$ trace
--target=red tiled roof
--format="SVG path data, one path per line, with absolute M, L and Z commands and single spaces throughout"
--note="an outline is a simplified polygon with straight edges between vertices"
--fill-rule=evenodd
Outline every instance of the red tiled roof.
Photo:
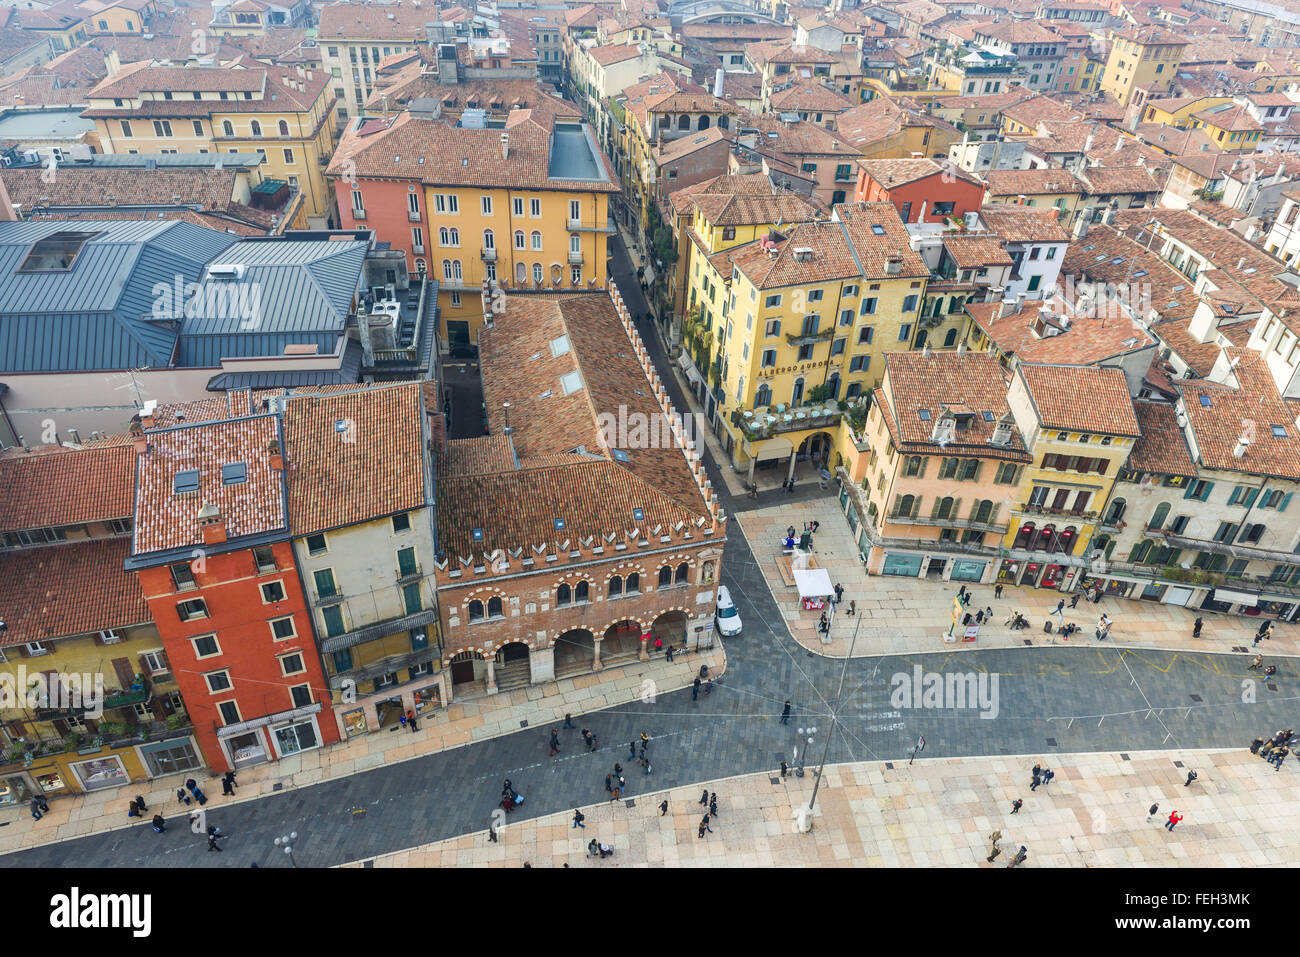
M 296 537 L 418 508 L 426 505 L 422 423 L 423 405 L 419 383 L 403 383 L 327 395 L 296 395 L 285 402 L 284 425 L 289 482 L 290 526 Z M 339 422 L 348 424 L 345 432 L 339 432 Z
M 1021 363 L 1016 370 L 1024 381 L 1039 418 L 1045 428 L 1136 437 L 1140 434 L 1123 371 L 1117 368 L 1086 366 Z
M 1126 468 L 1136 472 L 1149 472 L 1174 475 L 1196 476 L 1196 467 L 1192 461 L 1182 429 L 1177 424 L 1175 407 L 1171 403 L 1137 401 L 1132 404 L 1142 435 L 1135 442 L 1126 463 Z
M 135 457 L 132 447 L 119 445 L 75 450 L 64 448 L 53 454 L 20 456 L 0 459 L 0 487 L 5 491 L 0 497 L 0 531 L 80 524 L 132 516 Z
M 128 538 L 106 538 L 0 553 L 0 615 L 8 629 L 0 634 L 0 645 L 7 646 L 116 629 L 151 621 L 151 615 L 136 574 L 122 567 L 131 546 Z

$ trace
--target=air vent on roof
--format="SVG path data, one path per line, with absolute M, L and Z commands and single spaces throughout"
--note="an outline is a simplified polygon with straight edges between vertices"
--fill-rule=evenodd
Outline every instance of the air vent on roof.
M 247 480 L 247 472 L 246 463 L 241 462 L 227 464 L 222 466 L 222 479 L 223 485 L 244 484 Z
M 553 394 L 553 390 L 547 390 L 538 396 L 541 399 L 550 398 Z
M 554 528 L 559 531 L 565 530 L 565 519 L 557 517 L 553 519 Z
M 242 264 L 214 264 L 208 267 L 208 277 L 214 279 L 242 279 L 245 274 L 245 266 Z
M 632 514 L 634 521 L 643 522 L 645 517 L 643 508 L 637 507 L 632 510 Z
M 199 480 L 200 472 L 197 470 L 186 470 L 175 473 L 173 487 L 174 493 L 179 494 L 197 491 L 199 488 Z
M 484 538 L 484 532 L 482 528 L 473 528 L 471 533 L 473 541 L 477 543 L 483 542 Z
M 630 462 L 630 458 L 627 452 L 620 449 L 612 449 L 611 452 L 612 457 L 617 461 L 624 464 L 628 464 Z

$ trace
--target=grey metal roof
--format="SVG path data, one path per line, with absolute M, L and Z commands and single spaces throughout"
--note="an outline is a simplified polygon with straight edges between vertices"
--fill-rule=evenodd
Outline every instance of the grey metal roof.
M 181 221 L 85 221 L 72 223 L 60 221 L 0 222 L 0 359 L 0 372 L 36 372 L 161 367 L 169 365 L 177 335 L 170 323 L 152 320 L 151 315 L 169 308 L 167 300 L 179 280 L 182 285 L 197 280 L 204 264 L 237 241 L 235 236 Z M 36 241 L 62 231 L 94 232 L 68 270 L 26 273 L 16 272 Z
M 239 389 L 294 388 L 312 386 L 355 383 L 359 381 L 363 350 L 358 341 L 350 339 L 346 343 L 340 368 L 336 370 L 281 371 L 277 370 L 242 373 L 226 372 L 215 375 L 207 384 L 207 391 L 225 391 Z
M 215 168 L 219 165 L 225 168 L 245 167 L 252 168 L 265 163 L 265 156 L 255 152 L 234 154 L 94 154 L 90 158 L 65 161 L 59 167 L 76 168 L 147 168 L 152 160 L 156 168 Z
M 254 240 L 239 241 L 226 249 L 210 263 L 181 327 L 179 364 L 183 366 L 215 366 L 224 357 L 282 354 L 286 345 L 316 343 L 325 351 L 332 351 L 338 336 L 344 332 L 362 281 L 368 241 Z M 214 265 L 243 265 L 242 278 L 217 278 L 210 275 Z

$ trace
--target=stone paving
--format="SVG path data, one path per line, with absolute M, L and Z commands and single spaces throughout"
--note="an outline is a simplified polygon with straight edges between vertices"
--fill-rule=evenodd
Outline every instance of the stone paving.
M 346 742 L 239 771 L 235 798 L 222 798 L 218 777 L 199 782 L 210 799 L 208 808 L 222 807 L 457 748 L 518 731 L 523 727 L 559 726 L 567 712 L 578 722 L 582 715 L 637 700 L 649 678 L 664 692 L 689 686 L 702 663 L 718 674 L 725 672 L 725 654 L 720 644 L 713 649 L 677 657 L 671 665 L 660 657 L 648 662 L 633 662 L 594 673 L 500 693 L 455 701 L 445 710 L 421 717 L 417 733 L 397 727 L 352 738 Z M 138 795 L 145 797 L 150 817 L 158 809 L 167 817 L 189 810 L 175 801 L 175 793 L 187 778 L 206 776 L 187 772 L 133 785 L 50 800 L 50 810 L 37 822 L 26 805 L 0 810 L 0 853 L 138 825 L 140 820 L 127 818 L 127 804 Z
M 504 827 L 496 844 L 483 831 L 345 865 L 351 867 L 482 867 L 486 866 L 581 867 L 1003 867 L 1022 844 L 1028 849 L 1027 867 L 1251 867 L 1300 865 L 1300 841 L 1282 812 L 1300 800 L 1300 768 L 1289 759 L 1279 771 L 1246 750 L 1214 750 L 981 758 L 830 766 L 818 795 L 811 834 L 796 833 L 795 808 L 807 806 L 815 776 L 780 778 L 778 773 L 752 774 L 710 782 L 707 789 L 718 793 L 719 813 L 702 840 L 698 836 L 702 784 L 651 794 L 629 806 L 607 803 L 583 807 L 585 828 L 572 827 L 572 810 Z M 1056 772 L 1052 784 L 1029 790 L 1030 769 L 1039 760 Z M 615 848 L 613 858 L 588 858 L 585 846 L 593 837 Z M 1002 854 L 989 864 L 989 834 L 1000 829 Z M 1175 809 L 1183 818 L 1171 833 L 1163 826 Z M 1184 787 L 1187 770 L 1195 768 L 1199 779 Z M 667 798 L 670 813 L 660 817 L 658 803 Z M 1019 813 L 1011 814 L 1013 800 L 1025 801 Z M 1148 821 L 1148 808 L 1158 803 L 1159 812 Z
M 836 495 L 829 491 L 821 496 L 761 506 L 733 515 L 732 532 L 738 527 L 744 534 L 767 583 L 796 642 L 817 654 L 844 658 L 858 630 L 854 656 L 1051 644 L 1130 647 L 1239 653 L 1253 657 L 1256 651 L 1268 656 L 1300 655 L 1300 626 L 1276 622 L 1273 637 L 1252 648 L 1256 620 L 1139 600 L 1104 597 L 1095 605 L 1081 596 L 1076 609 L 1068 608 L 1073 595 L 1030 587 L 1004 587 L 1001 599 L 994 597 L 994 586 L 881 575 L 868 576 Z M 813 541 L 816 559 L 845 590 L 827 642 L 815 630 L 821 612 L 802 610 L 795 587 L 786 585 L 778 572 L 779 546 L 789 525 L 799 530 L 813 520 L 821 523 Z M 975 642 L 943 640 L 950 624 L 953 598 L 962 583 L 973 595 L 968 611 L 992 607 L 992 622 L 983 624 Z M 1065 598 L 1064 622 L 1077 624 L 1082 630 L 1070 639 L 1060 638 L 1055 606 Z M 1103 612 L 1113 620 L 1110 637 L 1101 643 L 1095 640 L 1095 625 Z M 1012 632 L 1004 623 L 1011 612 L 1020 611 L 1030 622 L 1030 628 Z M 1198 613 L 1204 622 L 1200 639 L 1190 636 Z M 1043 622 L 1050 616 L 1055 627 L 1052 636 L 1043 633 Z M 848 615 L 849 603 L 854 602 L 856 615 Z

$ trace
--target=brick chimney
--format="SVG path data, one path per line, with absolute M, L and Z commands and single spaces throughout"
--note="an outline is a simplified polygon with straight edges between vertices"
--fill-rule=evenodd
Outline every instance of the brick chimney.
M 284 459 L 278 439 L 272 439 L 268 444 L 267 450 L 269 458 L 270 467 L 274 470 L 279 471 L 284 471 L 285 467 Z
M 219 510 L 214 506 L 204 503 L 199 512 L 199 524 L 205 546 L 223 543 L 227 540 L 227 531 L 226 524 Z

